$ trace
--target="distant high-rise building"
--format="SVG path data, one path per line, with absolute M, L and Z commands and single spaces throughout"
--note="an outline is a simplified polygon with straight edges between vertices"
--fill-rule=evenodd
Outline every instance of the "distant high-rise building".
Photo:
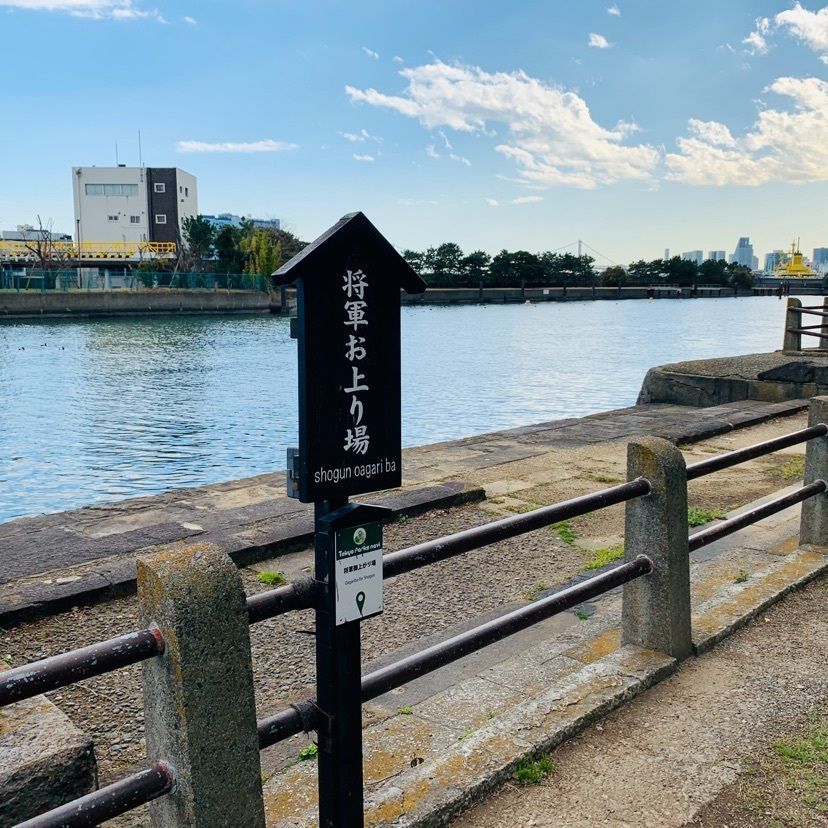
M 749 268 L 752 270 L 758 267 L 758 259 L 755 259 L 753 247 L 750 241 L 749 237 L 740 237 L 734 252 L 729 258 L 730 262 Z
M 683 252 L 681 256 L 683 260 L 693 261 L 697 265 L 701 265 L 704 259 L 702 250 L 693 250 L 691 251 Z
M 828 247 L 813 248 L 812 267 L 816 270 L 822 273 L 828 272 Z
M 664 253 L 664 260 L 669 260 L 670 258 L 670 250 L 669 248 L 665 248 Z
M 710 260 L 717 261 L 721 260 L 726 261 L 727 259 L 726 255 L 726 251 L 722 250 L 710 250 L 708 253 L 708 259 Z
M 764 273 L 769 274 L 773 274 L 776 268 L 782 263 L 785 254 L 783 250 L 777 249 L 765 255 L 764 269 Z

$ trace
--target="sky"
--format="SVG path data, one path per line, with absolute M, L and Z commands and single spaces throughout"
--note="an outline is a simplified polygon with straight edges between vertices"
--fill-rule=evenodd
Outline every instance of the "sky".
M 309 242 L 345 213 L 361 209 L 398 248 L 422 249 L 450 240 L 466 250 L 556 250 L 583 238 L 601 265 L 696 249 L 733 251 L 739 236 L 750 235 L 758 257 L 801 236 L 803 251 L 828 244 L 828 6 L 772 0 L 510 0 L 351 0 L 347 2 L 292 0 L 0 0 L 4 127 L 0 133 L 0 229 L 42 220 L 70 233 L 72 226 L 71 166 L 115 164 L 138 164 L 138 131 L 145 165 L 180 167 L 198 176 L 199 211 L 276 218 Z

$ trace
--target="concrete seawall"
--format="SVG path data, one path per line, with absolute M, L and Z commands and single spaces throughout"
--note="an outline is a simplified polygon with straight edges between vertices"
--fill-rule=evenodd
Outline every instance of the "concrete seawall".
M 280 312 L 281 307 L 280 294 L 257 291 L 156 289 L 135 291 L 70 291 L 66 292 L 0 291 L 0 318 L 18 319 L 52 317 L 72 318 L 146 315 L 256 313 Z

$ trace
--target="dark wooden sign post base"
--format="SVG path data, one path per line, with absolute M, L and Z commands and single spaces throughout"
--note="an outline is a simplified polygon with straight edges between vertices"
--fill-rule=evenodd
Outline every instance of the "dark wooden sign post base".
M 319 828 L 360 828 L 363 824 L 360 621 L 382 611 L 382 523 L 390 509 L 348 502 L 349 495 L 401 486 L 400 312 L 399 291 L 422 292 L 426 285 L 361 212 L 348 215 L 275 273 L 277 284 L 296 284 L 299 385 L 299 448 L 288 450 L 288 494 L 315 505 L 315 579 L 319 589 L 316 607 L 316 668 L 317 672 Z

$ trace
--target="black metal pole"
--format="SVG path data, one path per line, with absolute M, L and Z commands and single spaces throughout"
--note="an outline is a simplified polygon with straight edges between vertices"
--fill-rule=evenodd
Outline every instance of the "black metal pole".
M 363 828 L 363 785 L 362 762 L 360 626 L 358 621 L 336 626 L 335 534 L 321 518 L 347 504 L 347 497 L 315 502 L 315 575 L 320 591 L 316 612 L 316 650 L 318 726 L 318 764 L 319 828 Z

